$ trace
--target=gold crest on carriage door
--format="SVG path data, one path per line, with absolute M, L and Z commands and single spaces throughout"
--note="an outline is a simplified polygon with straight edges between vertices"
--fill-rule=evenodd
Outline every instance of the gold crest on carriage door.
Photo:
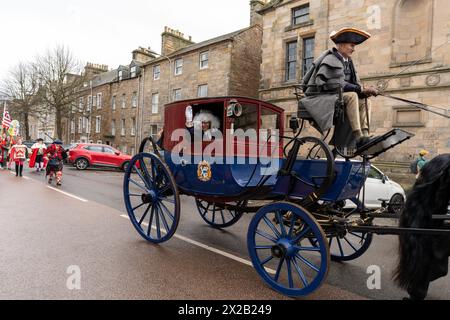
M 211 168 L 210 164 L 206 161 L 203 161 L 199 163 L 197 172 L 198 178 L 200 181 L 207 182 L 211 180 L 212 176 Z

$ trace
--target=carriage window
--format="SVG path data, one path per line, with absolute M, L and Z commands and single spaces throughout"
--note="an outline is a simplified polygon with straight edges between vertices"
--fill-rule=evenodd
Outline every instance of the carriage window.
M 257 130 L 257 106 L 255 105 L 247 104 L 243 103 L 242 106 L 242 114 L 241 116 L 234 119 L 234 130 L 236 130 L 241 129 L 245 131 L 251 129 Z

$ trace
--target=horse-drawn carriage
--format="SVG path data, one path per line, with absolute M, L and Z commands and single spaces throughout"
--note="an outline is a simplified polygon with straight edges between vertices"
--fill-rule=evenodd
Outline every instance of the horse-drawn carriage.
M 251 260 L 257 272 L 270 287 L 288 296 L 304 296 L 316 290 L 326 278 L 331 260 L 346 261 L 358 258 L 369 248 L 373 234 L 398 234 L 407 232 L 401 228 L 373 226 L 375 218 L 396 217 L 384 206 L 376 210 L 367 210 L 359 196 L 369 172 L 370 164 L 369 160 L 411 137 L 410 133 L 395 129 L 349 155 L 338 150 L 334 153 L 323 138 L 300 136 L 301 129 L 293 138 L 285 136 L 284 110 L 270 103 L 243 97 L 220 97 L 178 101 L 165 106 L 164 134 L 159 145 L 150 137 L 143 140 L 138 154 L 132 159 L 124 178 L 124 195 L 126 208 L 133 225 L 142 237 L 151 243 L 161 243 L 170 239 L 177 229 L 181 211 L 180 194 L 194 197 L 201 217 L 214 228 L 226 228 L 238 222 L 244 213 L 255 213 L 248 228 L 247 246 Z M 200 131 L 196 136 L 186 128 L 187 119 L 205 110 L 213 114 L 219 121 L 218 135 L 205 142 Z M 345 210 L 344 201 L 353 201 L 358 209 Z M 293 118 L 291 128 L 298 129 Z

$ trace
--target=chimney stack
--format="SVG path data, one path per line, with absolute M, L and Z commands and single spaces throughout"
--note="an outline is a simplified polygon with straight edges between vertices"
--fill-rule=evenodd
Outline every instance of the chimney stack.
M 184 34 L 177 30 L 174 30 L 166 26 L 165 25 L 164 31 L 162 34 L 162 55 L 169 55 L 174 52 L 190 45 L 194 44 L 191 36 L 185 38 Z
M 262 9 L 264 5 L 265 5 L 269 2 L 266 0 L 251 0 L 250 3 L 250 26 L 258 25 L 262 26 L 262 16 L 257 12 Z
M 141 63 L 145 63 L 150 61 L 156 58 L 156 56 L 151 52 L 150 48 L 146 49 L 148 48 L 139 47 L 139 48 L 134 50 L 132 53 L 132 59 L 137 61 Z
M 87 63 L 84 69 L 84 75 L 85 73 L 86 77 L 91 78 L 98 74 L 103 73 L 108 71 L 108 66 L 106 65 L 87 62 Z

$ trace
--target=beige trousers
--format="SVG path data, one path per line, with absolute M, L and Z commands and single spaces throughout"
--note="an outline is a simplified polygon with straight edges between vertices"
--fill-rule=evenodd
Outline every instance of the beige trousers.
M 345 92 L 343 95 L 346 113 L 353 131 L 365 130 L 369 131 L 369 125 L 371 117 L 371 104 L 370 100 L 366 99 L 359 99 L 357 92 Z M 366 105 L 366 100 L 367 102 L 367 108 Z

